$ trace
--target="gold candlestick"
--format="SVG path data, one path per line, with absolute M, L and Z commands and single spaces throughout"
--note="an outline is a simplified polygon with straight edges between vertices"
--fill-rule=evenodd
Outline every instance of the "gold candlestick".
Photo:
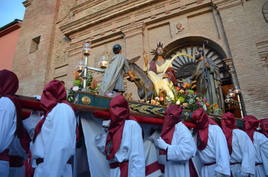
M 86 42 L 85 44 L 84 42 L 83 49 L 84 60 L 83 79 L 83 90 L 86 91 L 88 75 L 88 58 L 90 54 L 90 43 Z

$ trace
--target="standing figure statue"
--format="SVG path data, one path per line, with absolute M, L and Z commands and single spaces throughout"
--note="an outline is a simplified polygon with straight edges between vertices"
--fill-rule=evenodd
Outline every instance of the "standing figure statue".
M 192 80 L 196 80 L 197 82 L 197 89 L 198 93 L 200 93 L 204 95 L 204 96 L 207 100 L 209 104 L 218 104 L 220 108 L 223 108 L 223 99 L 221 87 L 220 75 L 218 66 L 215 64 L 211 58 L 206 58 L 204 53 L 204 49 L 199 49 L 195 55 L 195 58 L 198 62 L 198 64 L 195 71 L 192 76 Z
M 99 90 L 100 95 L 105 95 L 112 92 L 116 92 L 123 93 L 125 92 L 124 83 L 124 75 L 127 74 L 129 75 L 131 81 L 134 77 L 129 70 L 129 66 L 128 61 L 121 53 L 122 51 L 122 47 L 118 44 L 117 44 L 113 46 L 113 53 L 115 54 L 112 58 L 109 64 L 107 70 L 106 68 L 105 72 L 100 88 L 100 92 Z
M 160 91 L 160 90 L 164 90 L 166 93 L 166 95 L 173 99 L 174 95 L 170 87 L 170 85 L 177 85 L 177 81 L 175 76 L 175 72 L 172 67 L 172 60 L 166 60 L 164 57 L 164 53 L 163 44 L 159 42 L 156 49 L 151 52 L 154 56 L 148 67 L 148 55 L 145 55 L 144 60 L 145 67 L 145 71 L 147 71 L 148 75 L 148 77 L 152 80 L 157 95 L 159 95 Z

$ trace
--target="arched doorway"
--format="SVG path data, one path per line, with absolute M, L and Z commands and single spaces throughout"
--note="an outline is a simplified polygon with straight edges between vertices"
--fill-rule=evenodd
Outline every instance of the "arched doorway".
M 198 49 L 204 48 L 204 54 L 206 58 L 212 59 L 214 63 L 218 66 L 220 74 L 221 86 L 222 91 L 223 95 L 223 102 L 229 89 L 233 87 L 231 75 L 228 68 L 223 59 L 225 59 L 226 55 L 224 51 L 218 44 L 211 40 L 203 37 L 194 36 L 192 37 L 187 37 L 177 40 L 166 45 L 164 49 L 165 51 L 165 58 L 174 59 L 172 64 L 174 69 L 176 73 L 176 79 L 183 79 L 191 77 L 197 66 L 197 62 L 195 59 L 195 54 Z M 226 105 L 223 107 L 227 108 L 225 111 L 229 111 Z M 223 104 L 224 106 L 224 101 Z
M 173 62 L 173 66 L 176 71 L 176 76 L 178 79 L 183 78 L 189 77 L 193 72 L 194 71 L 197 64 L 197 63 L 194 57 L 194 53 L 199 49 L 202 48 L 204 43 L 205 43 L 205 55 L 207 58 L 211 58 L 215 63 L 219 67 L 221 80 L 223 85 L 233 84 L 232 83 L 232 81 L 230 73 L 229 73 L 227 65 L 224 63 L 223 59 L 225 59 L 226 55 L 222 48 L 216 43 L 214 41 L 201 37 L 187 37 L 175 41 L 164 47 L 166 58 L 171 58 L 176 57 L 176 58 Z

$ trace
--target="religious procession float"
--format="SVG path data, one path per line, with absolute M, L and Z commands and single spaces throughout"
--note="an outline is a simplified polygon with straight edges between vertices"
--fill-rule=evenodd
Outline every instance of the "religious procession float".
M 140 124 L 143 143 L 144 147 L 145 169 L 146 176 L 153 175 L 158 177 L 162 175 L 161 167 L 158 162 L 158 152 L 153 141 L 159 137 L 162 128 L 164 116 L 167 106 L 171 104 L 179 105 L 183 110 L 180 118 L 182 119 L 184 124 L 190 129 L 195 128 L 196 124 L 192 120 L 192 112 L 202 107 L 214 121 L 220 122 L 221 116 L 224 112 L 239 110 L 237 115 L 237 126 L 241 128 L 243 124 L 239 117 L 243 117 L 239 94 L 239 89 L 229 89 L 224 91 L 222 81 L 223 80 L 219 70 L 219 65 L 225 66 L 224 63 L 217 63 L 218 57 L 209 51 L 205 46 L 188 48 L 168 57 L 165 54 L 164 48 L 162 43 L 158 43 L 156 49 L 151 52 L 153 58 L 149 61 L 149 55 L 145 53 L 141 58 L 140 56 L 130 59 L 126 59 L 121 53 L 121 46 L 117 44 L 113 46 L 114 56 L 109 59 L 102 58 L 99 63 L 99 67 L 87 66 L 91 51 L 89 43 L 85 43 L 83 49 L 83 61 L 72 71 L 74 76 L 73 84 L 68 90 L 68 95 L 67 99 L 71 103 L 77 117 L 76 146 L 76 151 L 73 161 L 74 176 L 82 177 L 90 175 L 96 177 L 100 177 L 107 176 L 109 168 L 107 159 L 97 147 L 98 137 L 109 131 L 110 105 L 112 98 L 123 98 L 115 97 L 119 94 L 124 95 L 130 108 L 130 119 L 134 118 Z M 36 124 L 41 117 L 42 111 L 39 100 L 35 98 L 29 97 L 19 96 L 20 103 L 23 108 L 24 117 L 29 117 L 26 121 L 30 124 Z M 125 88 L 125 82 L 129 82 L 135 85 L 137 93 L 127 92 Z M 144 68 L 139 67 L 135 62 L 143 58 L 144 64 Z M 101 77 L 101 82 L 97 83 L 96 73 L 100 73 Z M 135 100 L 133 95 L 137 95 Z M 110 143 L 108 147 L 112 147 Z
M 229 89 L 227 93 L 223 94 L 221 83 L 219 68 L 214 57 L 205 46 L 206 41 L 204 41 L 203 46 L 191 48 L 191 52 L 184 51 L 174 54 L 167 58 L 165 53 L 163 44 L 159 42 L 154 50 L 150 51 L 153 58 L 149 62 L 149 53 L 127 60 L 127 64 L 113 61 L 118 60 L 124 61 L 117 56 L 124 57 L 123 55 L 115 55 L 112 59 L 102 58 L 99 64 L 99 68 L 88 66 L 88 62 L 91 52 L 90 43 L 85 43 L 83 47 L 83 63 L 80 63 L 73 71 L 74 78 L 72 87 L 68 91 L 68 100 L 77 112 L 89 112 L 93 113 L 99 111 L 104 113 L 109 111 L 109 105 L 111 98 L 117 94 L 123 94 L 128 100 L 131 113 L 140 123 L 155 124 L 162 124 L 163 118 L 167 105 L 172 104 L 180 105 L 183 109 L 182 119 L 189 127 L 194 126 L 191 122 L 191 113 L 198 108 L 204 108 L 211 117 L 218 121 L 223 113 L 235 107 L 239 109 L 239 117 L 243 117 L 243 113 L 239 97 L 240 89 Z M 20 101 L 26 115 L 32 110 L 40 110 L 40 105 L 38 100 L 28 97 L 20 96 Z M 131 93 L 124 93 L 124 83 L 123 78 L 125 78 L 136 85 L 139 99 L 134 100 Z M 95 72 L 105 73 L 100 84 L 94 77 Z M 144 62 L 144 68 L 139 67 L 135 62 L 143 58 Z M 113 50 L 121 49 L 121 45 L 115 45 Z M 242 123 L 239 118 L 236 123 L 241 127 Z M 123 88 L 121 91 L 116 88 Z M 103 118 L 100 114 L 99 118 Z

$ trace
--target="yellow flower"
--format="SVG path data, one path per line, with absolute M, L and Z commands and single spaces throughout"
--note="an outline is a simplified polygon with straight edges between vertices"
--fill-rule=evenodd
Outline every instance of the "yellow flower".
M 151 100 L 151 104 L 155 105 L 156 103 L 156 101 L 155 100 Z
M 179 93 L 183 94 L 184 92 L 184 90 L 182 89 L 178 91 L 180 92 Z
M 179 97 L 178 99 L 182 104 L 185 100 L 185 98 L 183 97 Z
M 188 103 L 183 103 L 183 107 L 185 108 L 188 107 Z

